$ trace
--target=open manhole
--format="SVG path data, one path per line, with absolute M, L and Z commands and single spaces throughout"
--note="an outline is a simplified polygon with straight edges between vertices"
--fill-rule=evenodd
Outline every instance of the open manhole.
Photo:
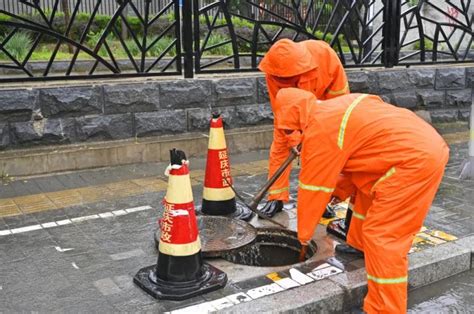
M 266 228 L 264 229 L 258 229 L 255 241 L 240 248 L 229 251 L 221 255 L 225 260 L 233 263 L 254 266 L 283 266 L 299 263 L 299 254 L 301 245 L 297 238 L 297 233 L 292 231 L 280 229 Z M 317 252 L 317 246 L 315 242 L 311 240 L 307 252 L 306 259 L 311 257 Z
M 202 256 L 206 258 L 215 257 L 220 257 L 230 251 L 236 250 L 253 242 L 257 236 L 257 232 L 255 228 L 247 222 L 220 216 L 213 216 L 201 215 L 197 217 L 197 221 L 201 243 L 201 248 Z M 156 248 L 159 249 L 160 231 L 158 227 L 154 237 Z

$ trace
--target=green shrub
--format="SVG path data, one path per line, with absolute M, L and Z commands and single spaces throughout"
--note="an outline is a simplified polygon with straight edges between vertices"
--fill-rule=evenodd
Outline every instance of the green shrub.
M 1 22 L 11 21 L 12 19 L 11 17 L 0 13 L 0 36 L 3 36 L 7 34 L 8 32 L 8 27 L 1 24 Z
M 228 43 L 211 49 L 206 51 L 203 55 L 219 55 L 223 56 L 227 55 L 231 55 L 233 54 L 232 45 L 230 42 Z M 226 41 L 229 40 L 228 38 L 218 34 L 211 34 L 206 44 L 206 47 L 201 47 L 203 48 L 208 48 L 210 47 Z M 201 46 L 204 44 L 204 40 L 201 40 Z
M 433 50 L 433 41 L 427 38 L 424 38 L 424 47 L 425 51 L 428 50 Z M 421 48 L 420 41 L 420 39 L 413 44 L 413 49 L 418 50 L 422 49 Z
M 170 45 L 174 40 L 174 38 L 168 37 L 163 37 L 149 49 L 148 54 L 148 56 L 156 57 L 160 56 L 162 52 L 170 46 Z M 167 56 L 172 56 L 172 57 L 176 56 L 176 47 L 175 45 L 168 51 Z M 151 43 L 152 38 L 146 40 L 148 41 L 146 42 Z
M 30 34 L 26 32 L 18 32 L 12 37 L 11 37 L 4 47 L 8 52 L 10 54 L 18 60 L 22 61 L 27 54 L 32 44 L 32 40 Z M 3 58 L 7 57 L 3 53 Z M 3 37 L 1 40 L 3 41 Z
M 132 39 L 127 39 L 125 42 L 125 44 L 127 47 L 129 51 L 132 56 L 138 56 L 141 54 L 141 50 L 140 49 L 137 45 L 135 41 Z

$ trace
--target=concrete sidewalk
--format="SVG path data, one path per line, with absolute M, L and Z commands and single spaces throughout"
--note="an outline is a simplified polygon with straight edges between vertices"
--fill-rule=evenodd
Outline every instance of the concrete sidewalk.
M 153 240 L 157 219 L 161 214 L 161 203 L 167 184 L 163 172 L 167 163 L 151 163 L 12 180 L 3 177 L 0 193 L 0 311 L 9 312 L 29 311 L 52 312 L 173 311 L 219 310 L 237 312 L 312 310 L 326 312 L 343 311 L 360 302 L 367 286 L 362 260 L 334 255 L 335 240 L 326 235 L 323 228 L 319 227 L 315 238 L 319 246 L 318 254 L 303 264 L 279 267 L 255 267 L 233 264 L 223 260 L 211 260 L 213 264 L 227 272 L 230 281 L 224 289 L 181 302 L 153 300 L 131 282 L 138 269 L 156 263 L 157 255 Z M 452 139 L 451 144 L 451 158 L 441 187 L 425 224 L 429 231 L 443 231 L 458 238 L 440 241 L 428 240 L 410 255 L 410 288 L 418 287 L 464 271 L 471 267 L 471 252 L 473 247 L 474 182 L 457 180 L 461 160 L 467 155 L 467 142 Z M 244 195 L 253 194 L 258 186 L 266 180 L 268 151 L 258 151 L 231 156 L 231 164 L 236 186 Z M 200 204 L 205 159 L 191 159 L 191 175 L 196 206 Z M 295 230 L 294 208 L 289 208 L 275 218 Z M 296 281 L 292 268 L 311 280 Z M 240 294 L 245 302 L 232 301 L 235 294 Z M 252 223 L 259 226 L 265 224 L 255 218 Z M 278 281 L 286 278 L 291 285 L 284 285 Z M 296 168 L 292 177 L 294 181 L 298 172 Z M 324 275 L 327 270 L 334 271 L 328 276 Z

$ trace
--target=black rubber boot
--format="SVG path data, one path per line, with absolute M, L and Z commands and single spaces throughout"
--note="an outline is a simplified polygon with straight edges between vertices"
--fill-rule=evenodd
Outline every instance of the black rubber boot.
M 337 246 L 336 244 L 335 250 L 337 253 L 346 254 L 363 257 L 364 255 L 364 253 L 363 252 L 352 247 L 346 244 L 338 244 Z

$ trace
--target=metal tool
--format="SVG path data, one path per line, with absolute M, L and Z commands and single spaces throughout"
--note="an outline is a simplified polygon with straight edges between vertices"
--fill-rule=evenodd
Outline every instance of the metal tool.
M 225 180 L 231 188 L 242 203 L 261 218 L 279 226 L 286 229 L 286 226 L 266 216 L 256 209 L 253 208 L 249 206 L 246 202 L 239 194 L 230 183 L 227 179 L 228 178 L 224 177 Z
M 262 187 L 258 192 L 252 199 L 250 204 L 247 204 L 243 198 L 239 194 L 225 177 L 224 178 L 228 185 L 229 185 L 236 195 L 243 203 L 246 206 L 253 212 L 257 214 L 260 218 L 264 219 L 284 228 L 287 227 L 261 213 L 257 208 L 259 203 L 264 197 L 266 193 L 274 183 L 281 175 L 285 170 L 298 155 L 301 148 L 301 143 L 296 147 L 292 148 L 289 156 L 277 170 L 273 175 Z
M 297 158 L 301 149 L 301 143 L 297 147 L 293 147 L 290 151 L 290 155 L 288 157 L 272 176 L 262 187 L 259 191 L 252 199 L 251 203 L 249 204 L 249 208 L 256 210 L 260 202 L 264 197 L 266 193 L 274 183 L 281 175 L 292 162 L 293 160 Z

